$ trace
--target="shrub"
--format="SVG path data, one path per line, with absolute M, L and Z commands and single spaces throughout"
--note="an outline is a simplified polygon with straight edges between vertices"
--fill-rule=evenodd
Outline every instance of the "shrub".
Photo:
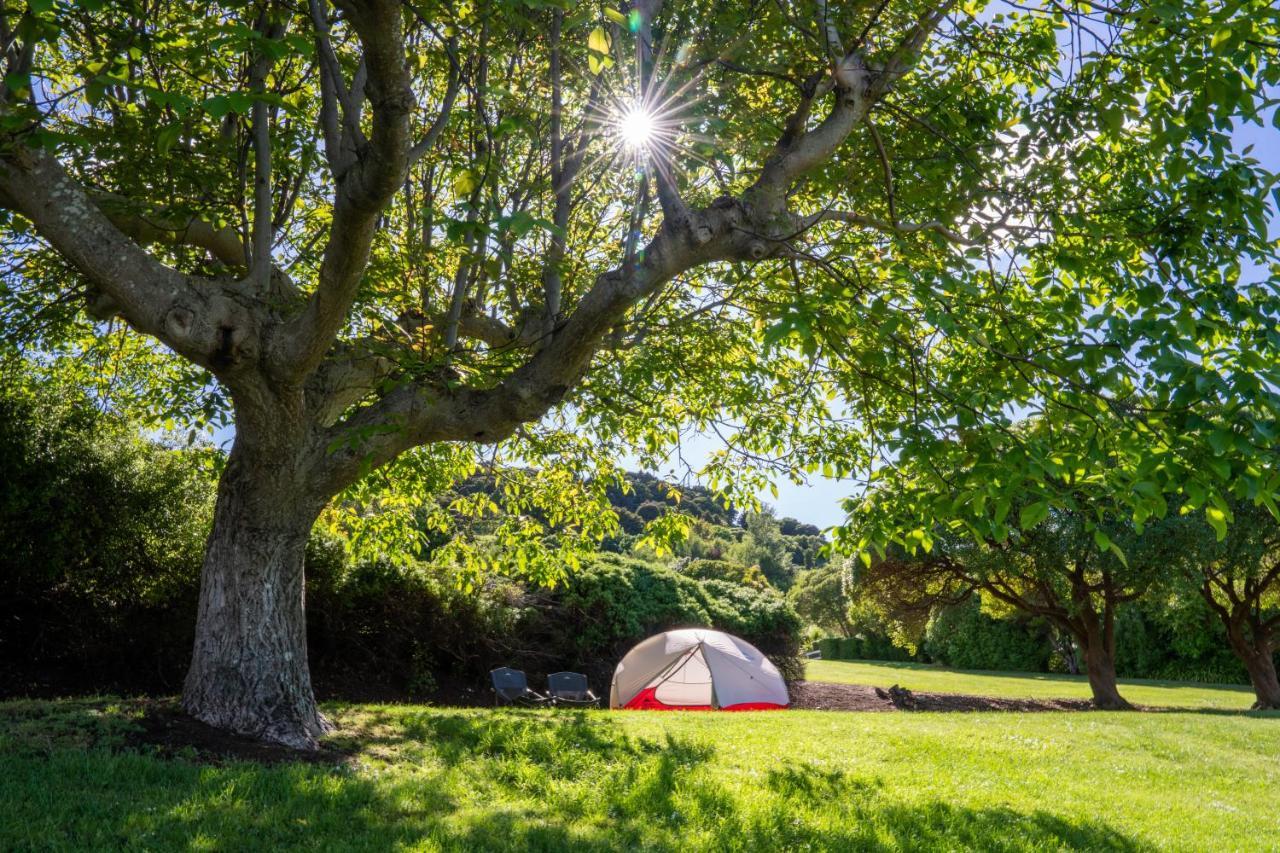
M 736 634 L 761 649 L 789 676 L 798 677 L 799 618 L 778 593 L 715 580 L 698 581 L 649 561 L 601 554 L 556 590 L 532 594 L 524 606 L 515 630 L 530 651 L 521 662 L 534 672 L 549 671 L 547 667 L 576 669 L 588 673 L 596 683 L 607 684 L 618 659 L 634 644 L 656 632 L 681 627 L 710 627 Z
M 645 522 L 650 522 L 657 518 L 665 512 L 665 508 L 663 504 L 650 501 L 642 504 L 636 509 L 635 514 Z
M 1247 673 L 1239 659 L 1231 652 L 1222 623 L 1198 597 L 1174 602 L 1140 604 L 1120 610 L 1116 623 L 1116 662 L 1118 675 L 1126 677 L 1205 681 L 1244 684 L 1249 683 Z
M 689 561 L 681 570 L 682 574 L 700 580 L 710 580 L 721 581 L 762 590 L 771 586 L 758 566 L 746 566 L 728 561 L 716 559 L 695 559 Z
M 948 666 L 965 669 L 1045 672 L 1051 652 L 1046 637 L 1028 622 L 1011 619 L 996 618 L 982 611 L 979 597 L 975 595 L 960 604 L 940 609 L 929 622 L 922 649 L 930 659 Z
M 200 560 L 214 493 L 205 450 L 171 450 L 139 438 L 131 424 L 100 410 L 81 391 L 49 381 L 38 384 L 5 371 L 0 391 L 0 542 L 0 670 L 0 684 L 11 689 L 73 689 L 87 677 L 101 688 L 128 692 L 157 684 L 170 691 L 179 685 L 190 652 Z

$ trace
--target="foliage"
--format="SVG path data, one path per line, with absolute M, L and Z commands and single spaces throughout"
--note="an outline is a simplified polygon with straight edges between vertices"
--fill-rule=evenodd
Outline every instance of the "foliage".
M 764 714 L 678 714 L 436 709 L 401 705 L 328 706 L 340 729 L 328 743 L 352 756 L 345 764 L 282 764 L 172 760 L 117 745 L 110 732 L 133 733 L 141 709 L 129 703 L 27 702 L 0 704 L 0 847 L 106 848 L 134 844 L 163 849 L 244 843 L 280 850 L 426 848 L 445 850 L 645 850 L 649 851 L 792 850 L 1043 850 L 1250 849 L 1274 846 L 1278 838 L 1271 807 L 1280 776 L 1273 757 L 1280 748 L 1277 721 L 1221 714 L 840 714 L 800 711 Z M 1098 782 L 1099 768 L 1118 768 L 1143 782 L 1124 790 Z
M 730 552 L 730 558 L 745 565 L 756 565 L 772 585 L 784 591 L 790 588 L 796 569 L 796 563 L 771 508 L 763 507 L 759 510 L 746 513 L 744 523 L 746 534 Z
M 927 658 L 949 667 L 961 669 L 1043 672 L 1048 668 L 1050 650 L 1042 629 L 1037 630 L 1024 618 L 1020 620 L 995 618 L 982 610 L 980 597 L 974 595 L 964 602 L 940 609 L 929 622 L 922 649 Z
M 659 631 L 680 627 L 713 627 L 741 636 L 768 654 L 785 674 L 796 675 L 794 657 L 798 653 L 800 621 L 781 596 L 771 589 L 758 589 L 720 580 L 696 580 L 651 562 L 602 553 L 562 587 L 547 593 L 545 602 L 527 608 L 515 632 L 557 666 L 581 669 L 607 683 L 615 663 L 632 645 Z
M 802 618 L 824 630 L 829 634 L 848 635 L 853 632 L 849 614 L 850 601 L 847 593 L 848 579 L 846 561 L 838 560 L 819 567 L 798 572 L 791 588 L 788 592 L 788 599 Z
M 709 559 L 692 559 L 684 562 L 677 561 L 676 568 L 682 574 L 700 580 L 713 580 L 726 582 L 733 585 L 750 587 L 759 590 L 770 588 L 770 584 L 758 567 L 754 565 L 745 566 L 725 560 Z
M 0 525 L 0 576 L 0 667 L 39 667 L 56 680 L 61 671 L 96 673 L 100 685 L 145 683 L 155 671 L 173 678 L 171 650 L 176 645 L 188 654 L 199 563 L 212 507 L 212 472 L 218 459 L 203 448 L 170 449 L 138 437 L 132 425 L 98 408 L 88 396 L 56 375 L 36 377 L 10 362 L 0 367 Z

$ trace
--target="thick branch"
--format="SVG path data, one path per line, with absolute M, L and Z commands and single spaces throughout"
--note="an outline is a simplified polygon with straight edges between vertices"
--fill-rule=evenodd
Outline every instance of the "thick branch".
M 162 212 L 153 215 L 133 212 L 129 200 L 114 194 L 93 192 L 92 197 L 107 218 L 124 234 L 141 245 L 156 244 L 175 246 L 186 245 L 204 249 L 217 261 L 232 269 L 243 269 L 245 253 L 243 243 L 237 230 L 229 224 L 218 229 L 205 220 L 195 217 L 171 216 Z
M 286 325 L 271 356 L 272 366 L 278 374 L 296 379 L 304 376 L 317 366 L 345 321 L 367 263 L 379 215 L 402 184 L 407 170 L 410 145 L 410 115 L 415 104 L 405 58 L 401 5 L 391 0 L 352 0 L 343 6 L 364 47 L 365 88 L 372 111 L 372 128 L 369 143 L 360 150 L 358 162 L 338 180 L 329 240 L 320 268 L 316 288 L 303 311 Z
M 601 274 L 570 317 L 545 339 L 546 343 L 527 361 L 493 388 L 450 388 L 448 381 L 433 385 L 407 383 L 328 431 L 325 441 L 325 457 L 317 461 L 317 488 L 336 493 L 367 471 L 386 463 L 411 447 L 438 441 L 497 442 L 511 435 L 519 425 L 540 418 L 578 383 L 607 334 L 636 303 L 682 272 L 715 260 L 750 257 L 756 243 L 743 234 L 744 210 L 737 202 L 717 204 L 696 214 L 683 228 L 665 224 L 629 271 L 619 268 Z
M 33 149 L 18 149 L 0 162 L 0 200 L 30 220 L 39 234 L 101 292 L 95 309 L 102 314 L 120 314 L 135 330 L 159 339 L 187 358 L 227 379 L 234 376 L 237 367 L 257 360 L 258 318 L 231 292 L 235 284 L 198 280 L 163 265 L 117 228 L 51 154 Z

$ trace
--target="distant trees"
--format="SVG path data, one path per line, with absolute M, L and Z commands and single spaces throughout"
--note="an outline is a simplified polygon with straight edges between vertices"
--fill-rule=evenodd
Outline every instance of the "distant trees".
M 844 637 L 853 635 L 853 627 L 849 612 L 850 601 L 847 592 L 847 560 L 837 560 L 815 568 L 799 571 L 788 594 L 788 599 L 801 617 L 832 635 Z
M 1174 557 L 1173 544 L 1164 532 L 1150 525 L 1140 537 L 1122 523 L 1110 518 L 1089 531 L 1081 514 L 1054 510 L 1040 524 L 1014 532 L 1003 542 L 981 543 L 955 536 L 935 536 L 931 553 L 891 554 L 871 564 L 862 574 L 862 581 L 869 593 L 902 618 L 926 619 L 936 606 L 960 604 L 976 591 L 1028 615 L 1039 616 L 1070 636 L 1081 649 L 1094 703 L 1102 709 L 1122 709 L 1130 707 L 1117 688 L 1116 657 L 1116 617 L 1120 605 L 1137 600 L 1166 572 Z
M 731 556 L 735 561 L 749 565 L 757 565 L 772 585 L 783 590 L 790 588 L 796 569 L 790 549 L 772 509 L 764 506 L 760 511 L 748 512 L 744 519 L 745 535 L 741 541 L 731 552 Z

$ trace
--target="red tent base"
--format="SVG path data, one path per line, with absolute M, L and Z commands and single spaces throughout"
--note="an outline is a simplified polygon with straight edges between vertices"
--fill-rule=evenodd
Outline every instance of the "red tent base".
M 656 688 L 647 688 L 639 693 L 623 707 L 632 710 L 689 710 L 706 711 L 717 710 L 710 705 L 672 705 L 664 703 L 656 698 Z M 785 710 L 790 706 L 773 703 L 759 702 L 751 702 L 722 707 L 718 710 L 730 711 Z

